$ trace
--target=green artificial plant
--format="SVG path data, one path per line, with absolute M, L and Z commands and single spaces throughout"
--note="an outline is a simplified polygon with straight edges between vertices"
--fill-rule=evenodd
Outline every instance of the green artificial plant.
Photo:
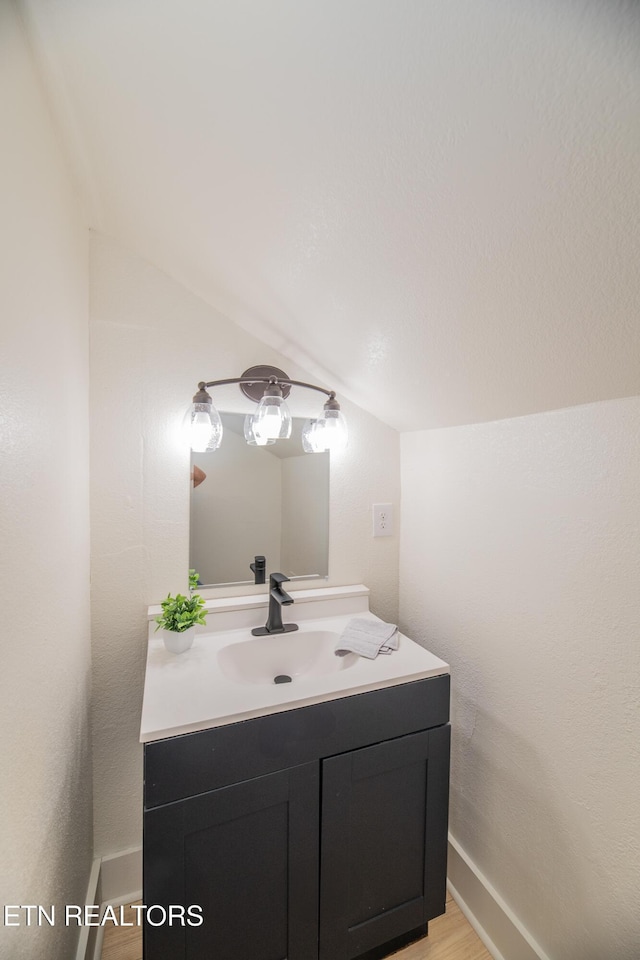
M 205 602 L 199 594 L 192 592 L 198 587 L 198 573 L 194 570 L 189 570 L 189 577 L 190 597 L 178 594 L 174 598 L 169 594 L 161 604 L 163 613 L 155 618 L 157 625 L 156 630 L 163 629 L 181 634 L 196 624 L 206 625 L 206 615 L 204 611 Z

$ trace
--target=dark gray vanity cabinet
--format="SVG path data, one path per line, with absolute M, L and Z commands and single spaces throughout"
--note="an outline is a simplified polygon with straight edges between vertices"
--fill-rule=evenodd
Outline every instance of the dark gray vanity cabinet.
M 203 925 L 144 926 L 145 960 L 349 960 L 380 957 L 427 932 L 427 921 L 444 912 L 446 867 L 449 748 L 449 676 L 443 675 L 155 742 L 145 744 L 144 904 L 202 906 Z

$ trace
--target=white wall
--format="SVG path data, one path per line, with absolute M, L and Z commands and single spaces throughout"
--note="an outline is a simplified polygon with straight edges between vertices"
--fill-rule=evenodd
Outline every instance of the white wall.
M 2 613 L 2 668 L 0 672 L 0 778 L 2 797 L 0 824 L 0 903 L 58 905 L 83 902 L 92 858 L 91 825 L 91 774 L 88 718 L 90 682 L 89 603 L 88 408 L 88 271 L 87 232 L 78 217 L 75 199 L 13 3 L 0 3 L 0 259 L 3 265 L 0 292 L 1 357 L 0 378 L 0 485 L 2 490 L 0 578 Z M 0 927 L 0 955 L 18 960 L 42 957 L 70 960 L 78 932 L 59 923 L 54 927 Z
M 253 364 L 270 363 L 283 368 L 295 379 L 312 380 L 308 373 L 248 334 L 169 277 L 104 237 L 95 236 L 92 243 L 91 370 L 92 400 L 91 434 L 93 634 L 94 648 L 94 770 L 96 853 L 114 853 L 140 843 L 142 767 L 138 739 L 146 645 L 145 608 L 188 584 L 189 455 L 178 440 L 179 426 L 199 380 L 236 376 Z M 372 590 L 372 609 L 387 620 L 397 616 L 398 538 L 371 540 L 370 503 L 399 501 L 399 435 L 356 406 L 346 402 L 342 405 L 351 429 L 348 451 L 333 461 L 331 475 L 330 581 L 333 585 L 364 581 Z
M 640 470 L 640 397 L 594 404 L 511 420 L 402 435 L 401 623 L 405 629 L 451 663 L 453 679 L 452 834 L 552 960 L 631 960 L 639 955 L 640 919 L 637 906 L 640 883 Z

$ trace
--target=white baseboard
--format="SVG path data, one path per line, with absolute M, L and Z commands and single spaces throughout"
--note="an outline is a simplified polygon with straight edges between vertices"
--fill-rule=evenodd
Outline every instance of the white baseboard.
M 142 895 L 142 848 L 135 848 L 112 856 L 94 860 L 88 885 L 85 903 L 94 904 L 117 906 L 139 900 Z M 75 960 L 100 960 L 105 927 L 87 927 L 81 928 Z
M 481 871 L 451 834 L 449 834 L 448 859 L 448 885 L 454 898 L 471 925 L 475 930 L 494 960 L 551 960 L 524 926 Z
M 100 877 L 100 902 L 115 905 L 128 902 L 127 897 L 133 901 L 140 898 L 142 889 L 142 848 L 136 847 L 117 854 L 102 858 Z
M 93 960 L 95 952 L 95 944 L 98 928 L 92 927 L 84 926 L 80 928 L 80 933 L 76 953 L 76 960 Z M 99 858 L 93 861 L 92 867 L 90 872 L 85 901 L 86 904 L 92 904 L 97 902 L 99 886 L 101 862 Z

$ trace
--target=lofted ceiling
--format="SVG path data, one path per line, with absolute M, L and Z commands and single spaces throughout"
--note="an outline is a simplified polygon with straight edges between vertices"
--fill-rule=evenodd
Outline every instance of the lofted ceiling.
M 636 2 L 583 0 L 22 0 L 23 12 L 61 133 L 83 192 L 90 226 L 120 240 L 282 352 L 399 430 L 477 422 L 640 393 L 640 7 Z

